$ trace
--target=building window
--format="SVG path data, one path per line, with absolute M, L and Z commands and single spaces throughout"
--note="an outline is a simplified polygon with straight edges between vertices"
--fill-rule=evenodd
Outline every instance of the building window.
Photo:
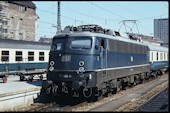
M 19 33 L 19 40 L 22 40 L 23 38 L 23 34 L 21 33 Z
M 23 27 L 23 19 L 20 18 L 19 23 L 19 28 L 22 29 Z
M 10 32 L 10 36 L 12 40 L 14 37 L 14 32 Z
M 18 61 L 22 61 L 22 51 L 16 51 L 16 59 L 14 60 Z
M 28 61 L 34 61 L 34 52 L 28 52 Z
M 24 7 L 23 6 L 19 6 L 19 10 L 22 11 L 23 11 Z
M 39 61 L 44 61 L 44 52 L 39 52 Z
M 7 29 L 3 29 L 3 33 L 8 33 L 8 30 Z
M 27 11 L 27 7 L 25 7 L 25 11 Z
M 3 26 L 4 25 L 8 25 L 8 21 L 2 21 Z
M 11 17 L 10 22 L 10 26 L 13 27 L 14 21 L 14 17 Z
M 3 61 L 7 61 L 8 63 L 9 59 L 9 51 L 2 51 L 1 55 L 1 59 L 2 63 Z
M 2 33 L 2 29 L 3 30 L 1 26 L 0 28 L 0 33 Z

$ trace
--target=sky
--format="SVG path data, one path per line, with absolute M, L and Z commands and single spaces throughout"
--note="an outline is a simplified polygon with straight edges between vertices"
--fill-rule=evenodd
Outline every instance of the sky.
M 154 24 L 153 26 L 154 20 L 154 19 L 165 18 L 169 18 L 168 11 L 169 5 L 167 1 L 134 1 L 62 1 L 60 2 L 61 18 L 61 24 L 62 30 L 63 30 L 65 26 L 70 25 L 76 26 L 84 24 L 96 24 L 101 26 L 104 28 L 110 29 L 123 32 L 131 32 L 130 27 L 132 29 L 133 33 L 137 33 L 147 35 L 153 36 Z M 36 6 L 37 7 L 36 12 L 39 18 L 37 21 L 36 38 L 35 40 L 37 41 L 42 37 L 52 38 L 56 33 L 57 29 L 56 27 L 57 23 L 57 1 L 33 1 L 33 2 Z M 134 21 L 126 21 L 124 26 L 123 21 L 125 20 L 136 20 Z

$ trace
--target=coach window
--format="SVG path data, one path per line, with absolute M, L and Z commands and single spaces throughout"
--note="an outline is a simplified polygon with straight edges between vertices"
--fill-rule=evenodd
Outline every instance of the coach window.
M 44 52 L 39 52 L 39 61 L 44 61 Z
M 14 60 L 18 61 L 22 61 L 22 51 L 16 51 L 16 59 Z
M 160 53 L 160 60 L 163 60 L 163 53 Z
M 151 58 L 153 62 L 154 59 L 153 56 L 154 58 L 154 52 L 151 52 L 152 54 Z
M 28 52 L 28 61 L 34 61 L 34 52 Z
M 169 53 L 167 53 L 167 60 L 169 60 Z
M 2 63 L 3 61 L 7 61 L 8 63 L 9 59 L 9 51 L 2 51 L 1 55 L 1 59 Z
M 158 59 L 158 51 L 157 53 L 157 61 Z

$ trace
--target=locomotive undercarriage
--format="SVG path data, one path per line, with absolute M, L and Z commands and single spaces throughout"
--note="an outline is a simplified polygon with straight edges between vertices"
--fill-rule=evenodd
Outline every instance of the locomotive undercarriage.
M 53 94 L 54 96 L 63 97 L 61 96 L 79 97 L 85 97 L 87 99 L 96 99 L 101 96 L 106 96 L 111 92 L 113 94 L 120 90 L 126 90 L 124 89 L 128 86 L 132 87 L 132 86 L 137 84 L 142 83 L 143 80 L 147 78 L 147 73 L 142 73 L 144 74 L 132 75 L 125 77 L 111 80 L 103 82 L 100 84 L 96 84 L 96 86 L 91 87 L 86 85 L 87 80 L 88 79 L 77 82 L 79 81 L 73 83 L 73 82 L 66 80 L 68 81 L 61 81 L 63 82 L 57 81 L 47 81 L 49 86 L 47 87 L 44 86 L 46 89 L 46 94 Z
M 87 99 L 96 99 L 100 96 L 107 96 L 109 92 L 110 93 L 115 94 L 117 91 L 126 89 L 126 87 L 131 87 L 141 83 L 145 80 L 146 80 L 153 77 L 152 75 L 156 76 L 164 73 L 160 72 L 159 74 L 158 71 L 156 73 L 151 71 L 152 72 L 144 72 L 137 74 L 126 76 L 109 80 L 105 80 L 105 81 L 100 78 L 99 78 L 96 77 L 102 76 L 104 76 L 100 74 L 104 72 L 102 72 L 96 73 L 98 72 L 89 72 L 82 74 L 72 74 L 72 76 L 74 75 L 71 80 L 71 76 L 69 79 L 69 74 L 67 79 L 60 76 L 60 78 L 53 78 L 52 80 L 49 79 L 43 83 L 43 88 L 46 89 L 46 94 L 53 94 L 54 96 L 63 97 L 61 96 L 78 97 L 84 97 Z M 95 82 L 99 80 L 97 79 L 101 79 L 100 80 L 100 82 Z M 67 75 L 62 73 L 63 77 L 65 75 Z M 56 77 L 56 74 L 54 74 L 55 76 Z M 58 75 L 60 75 L 59 73 Z M 50 77 L 52 77 L 51 75 Z

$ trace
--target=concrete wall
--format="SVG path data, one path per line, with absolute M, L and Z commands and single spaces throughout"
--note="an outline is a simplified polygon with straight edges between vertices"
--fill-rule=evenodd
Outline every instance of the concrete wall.
M 28 107 L 32 104 L 34 103 L 34 98 L 35 100 L 38 96 L 40 92 L 40 90 L 36 90 L 34 91 L 27 91 L 20 93 L 13 94 L 0 96 L 0 112 L 5 111 L 3 112 L 12 111 L 19 111 L 21 108 Z

